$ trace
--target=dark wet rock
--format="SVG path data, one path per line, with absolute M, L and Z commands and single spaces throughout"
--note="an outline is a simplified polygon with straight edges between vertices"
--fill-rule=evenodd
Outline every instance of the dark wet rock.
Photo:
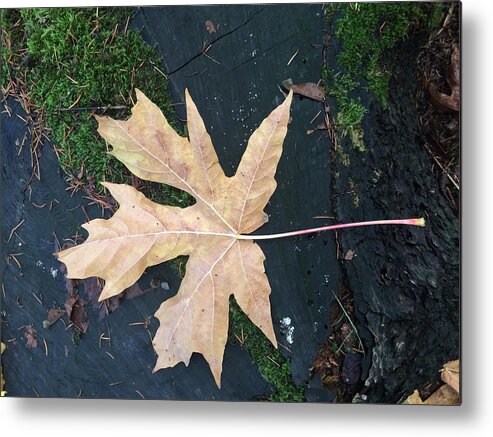
M 352 385 L 356 384 L 360 380 L 361 374 L 361 369 L 362 355 L 359 353 L 348 353 L 344 358 L 342 370 L 342 380 L 345 384 Z
M 370 351 L 363 361 L 363 375 L 366 380 L 363 392 L 366 402 L 396 402 L 415 388 L 435 378 L 443 363 L 459 356 L 459 321 L 459 220 L 442 194 L 433 170 L 433 162 L 420 141 L 420 126 L 413 98 L 418 84 L 415 62 L 420 39 L 415 35 L 391 53 L 392 66 L 398 68 L 391 82 L 388 110 L 383 109 L 373 97 L 363 93 L 363 98 L 371 108 L 363 121 L 364 139 L 368 152 L 361 152 L 342 142 L 351 161 L 348 167 L 337 161 L 334 168 L 340 175 L 335 180 L 335 192 L 345 192 L 350 181 L 356 187 L 360 206 L 355 205 L 351 195 L 337 196 L 335 207 L 338 221 L 347 222 L 386 218 L 426 217 L 426 228 L 398 227 L 376 227 L 340 232 L 341 251 L 353 250 L 359 255 L 344 267 L 348 284 L 353 292 L 359 331 Z

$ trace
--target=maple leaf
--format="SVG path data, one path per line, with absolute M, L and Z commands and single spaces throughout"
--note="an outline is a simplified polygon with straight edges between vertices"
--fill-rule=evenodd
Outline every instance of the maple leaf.
M 229 319 L 229 298 L 232 294 L 241 308 L 276 347 L 277 345 L 272 323 L 269 298 L 271 290 L 264 268 L 265 256 L 257 243 L 243 237 L 261 227 L 268 219 L 264 209 L 276 187 L 275 174 L 287 130 L 292 93 L 270 114 L 252 134 L 235 175 L 227 178 L 220 165 L 210 137 L 195 105 L 186 90 L 188 138 L 182 137 L 175 132 L 157 106 L 136 89 L 137 100 L 129 120 L 121 121 L 98 116 L 99 134 L 114 147 L 110 153 L 122 162 L 135 175 L 142 179 L 171 185 L 192 195 L 197 200 L 194 205 L 183 209 L 154 203 L 130 186 L 103 182 L 119 204 L 117 212 L 109 220 L 97 219 L 83 225 L 90 235 L 84 243 L 59 252 L 58 257 L 67 267 L 67 278 L 80 279 L 95 276 L 105 279 L 105 285 L 99 299 L 103 300 L 119 294 L 138 280 L 146 268 L 183 255 L 189 256 L 184 277 L 177 294 L 163 303 L 155 315 L 160 323 L 152 343 L 158 356 L 154 371 L 184 362 L 187 366 L 193 352 L 201 353 L 208 362 L 216 382 L 219 387 Z

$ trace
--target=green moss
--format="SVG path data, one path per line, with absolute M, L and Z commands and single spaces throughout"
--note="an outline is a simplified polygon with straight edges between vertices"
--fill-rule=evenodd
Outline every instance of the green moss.
M 349 178 L 348 181 L 348 190 L 352 195 L 353 200 L 353 204 L 355 208 L 359 208 L 360 200 L 359 201 L 358 189 L 358 185 L 353 179 Z
M 281 353 L 276 347 L 275 349 L 259 328 L 254 325 L 242 311 L 233 298 L 230 303 L 230 328 L 229 337 L 232 342 L 240 344 L 242 348 L 246 349 L 257 366 L 263 378 L 273 385 L 274 392 L 269 399 L 273 401 L 290 402 L 302 402 L 304 398 L 304 389 L 295 385 L 293 381 L 289 362 Z
M 108 110 L 104 113 L 118 119 L 130 115 L 133 90 L 137 87 L 162 109 L 166 117 L 173 123 L 174 115 L 168 92 L 168 81 L 159 70 L 160 59 L 157 51 L 146 44 L 138 33 L 127 28 L 130 12 L 127 8 L 32 8 L 16 11 L 19 17 L 32 66 L 27 72 L 30 99 L 45 116 L 51 132 L 51 138 L 57 148 L 61 165 L 68 173 L 77 174 L 84 167 L 84 177 L 92 176 L 98 183 L 105 180 L 121 183 L 130 181 L 130 174 L 121 163 L 107 154 L 107 147 L 104 141 L 97 133 L 97 123 L 89 110 L 62 111 L 59 109 L 92 107 L 125 106 L 125 110 Z M 174 205 L 185 205 L 190 203 L 190 196 L 170 187 L 150 184 L 150 190 L 146 193 L 155 200 Z
M 434 2 L 431 7 L 431 11 L 429 12 L 428 19 L 428 30 L 433 31 L 443 20 L 447 11 L 450 6 L 450 3 Z
M 410 27 L 420 22 L 424 16 L 424 9 L 419 3 L 407 2 L 393 2 L 391 3 L 361 3 L 351 4 L 344 8 L 341 16 L 336 25 L 336 35 L 342 41 L 343 49 L 338 58 L 339 66 L 347 71 L 354 77 L 358 77 L 366 80 L 368 90 L 374 93 L 379 98 L 383 105 L 386 105 L 390 72 L 382 63 L 382 53 L 391 48 L 406 35 Z
M 332 64 L 324 67 L 323 74 L 327 94 L 335 99 L 337 115 L 336 117 L 339 134 L 348 137 L 352 146 L 362 152 L 366 151 L 361 123 L 367 111 L 357 94 L 364 90 L 376 96 L 382 105 L 386 108 L 390 79 L 392 72 L 391 67 L 383 63 L 383 56 L 386 51 L 392 48 L 408 34 L 411 29 L 430 25 L 442 16 L 444 8 L 415 2 L 385 2 L 381 3 L 354 3 L 333 5 L 327 14 L 328 26 L 332 28 L 341 45 L 341 49 L 337 59 L 337 66 Z

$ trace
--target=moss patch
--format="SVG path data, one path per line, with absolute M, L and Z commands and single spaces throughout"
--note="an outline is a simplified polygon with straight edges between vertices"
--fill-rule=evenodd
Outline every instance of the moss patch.
M 341 16 L 336 23 L 336 35 L 343 45 L 343 49 L 338 58 L 339 67 L 348 72 L 352 77 L 365 80 L 367 89 L 376 95 L 384 106 L 386 102 L 391 71 L 382 62 L 382 53 L 391 48 L 408 33 L 408 30 L 423 20 L 425 13 L 422 4 L 411 2 L 395 2 L 393 3 L 356 3 L 347 5 L 343 10 Z
M 345 5 L 332 5 L 327 12 L 327 24 L 340 43 L 341 49 L 337 59 L 337 65 L 326 65 L 323 70 L 324 81 L 327 94 L 335 100 L 337 111 L 336 121 L 338 133 L 349 137 L 350 145 L 361 151 L 366 151 L 361 123 L 367 110 L 360 98 L 361 93 L 368 92 L 376 96 L 382 105 L 386 107 L 390 79 L 392 72 L 391 67 L 383 62 L 383 56 L 386 51 L 392 48 L 413 29 L 434 26 L 439 22 L 446 8 L 442 5 L 407 2 L 398 2 L 394 3 L 353 3 Z
M 229 338 L 231 342 L 240 344 L 242 348 L 248 351 L 252 359 L 257 366 L 263 378 L 273 385 L 274 392 L 268 399 L 272 401 L 291 402 L 302 402 L 304 399 L 304 389 L 295 385 L 293 381 L 289 362 L 281 353 L 276 347 L 275 349 L 259 328 L 254 325 L 242 311 L 233 298 L 230 303 L 230 321 Z
M 130 182 L 131 176 L 123 165 L 106 153 L 107 147 L 104 141 L 97 133 L 97 123 L 92 115 L 96 112 L 106 114 L 116 118 L 129 116 L 135 87 L 140 89 L 163 110 L 166 117 L 173 123 L 174 116 L 169 96 L 167 78 L 159 71 L 160 59 L 157 51 L 146 44 L 138 33 L 128 28 L 131 11 L 125 8 L 33 8 L 5 12 L 2 16 L 4 39 L 9 42 L 1 53 L 4 67 L 2 74 L 2 87 L 6 87 L 9 80 L 16 75 L 25 77 L 29 98 L 39 112 L 43 114 L 51 131 L 51 138 L 57 149 L 61 165 L 67 173 L 74 175 L 80 174 L 84 182 L 90 176 L 98 183 L 105 180 L 119 183 Z M 190 201 L 188 194 L 163 185 L 147 184 L 146 194 L 155 200 L 175 205 L 187 205 Z M 15 65 L 15 53 L 22 52 L 22 48 L 27 48 L 22 60 Z M 91 109 L 109 106 L 125 108 L 116 110 L 108 109 L 104 111 Z

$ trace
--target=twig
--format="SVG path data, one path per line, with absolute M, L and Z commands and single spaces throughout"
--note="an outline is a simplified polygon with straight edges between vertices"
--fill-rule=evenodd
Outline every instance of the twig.
M 9 243 L 14 233 L 25 221 L 25 219 L 22 219 L 11 231 L 9 237 L 7 241 L 7 243 Z
M 127 105 L 109 105 L 107 106 L 89 106 L 77 107 L 59 108 L 58 111 L 60 112 L 85 111 L 104 110 L 102 111 L 111 110 L 120 110 L 127 109 Z
M 155 65 L 153 65 L 153 68 L 158 72 L 166 79 L 168 79 L 168 78 L 165 73 L 161 70 Z
M 351 325 L 358 339 L 363 352 L 363 355 L 365 355 L 365 351 L 364 346 L 356 328 L 351 318 L 344 307 L 339 299 L 336 294 L 332 291 L 332 293 L 337 302 Z
M 33 291 L 32 293 L 33 295 L 38 302 L 42 305 L 43 305 L 41 300 Z
M 448 171 L 440 162 L 432 152 L 429 147 L 425 144 L 424 146 L 427 150 L 433 159 L 450 181 L 459 192 L 460 188 L 456 181 L 454 180 Z
M 299 49 L 296 50 L 296 51 L 289 60 L 287 64 L 288 67 L 294 59 L 298 54 L 299 53 Z

